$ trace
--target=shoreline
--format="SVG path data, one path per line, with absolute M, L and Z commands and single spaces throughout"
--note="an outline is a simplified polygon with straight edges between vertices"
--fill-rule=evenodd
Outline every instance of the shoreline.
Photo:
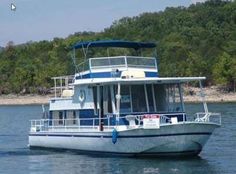
M 8 94 L 10 95 L 0 95 L 0 106 L 15 105 L 37 105 L 48 104 L 50 99 L 54 97 L 54 95 L 53 94 L 45 95 L 38 95 L 34 94 L 22 95 Z M 205 98 L 206 102 L 209 103 L 223 103 L 236 102 L 236 92 L 225 93 L 223 92 L 219 92 L 216 87 L 211 87 L 207 88 L 204 88 Z M 184 93 L 183 97 L 185 103 L 201 103 L 201 99 L 199 95 L 199 88 L 189 87 L 184 87 Z

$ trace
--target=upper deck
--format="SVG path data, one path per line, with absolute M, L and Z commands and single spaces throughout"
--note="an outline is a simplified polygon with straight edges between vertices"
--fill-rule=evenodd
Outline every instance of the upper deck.
M 73 47 L 74 57 L 74 62 L 77 72 L 75 76 L 75 80 L 83 79 L 96 78 L 101 78 L 122 77 L 122 75 L 128 76 L 127 75 L 136 77 L 137 76 L 145 78 L 146 77 L 158 77 L 157 62 L 155 57 L 145 55 L 144 57 L 142 53 L 150 53 L 150 50 L 145 52 L 145 48 L 146 49 L 154 48 L 156 53 L 156 43 L 135 42 L 119 40 L 106 40 L 104 41 L 98 41 L 80 42 L 76 43 Z M 76 49 L 82 50 L 84 57 L 84 61 L 78 65 L 76 62 Z M 98 48 L 99 46 L 100 50 L 93 51 L 90 49 L 94 48 Z M 103 57 L 100 57 L 102 53 L 107 55 Z M 93 52 L 98 52 L 99 57 Z M 89 55 L 91 51 L 94 55 Z M 116 52 L 118 49 L 119 47 L 119 52 Z M 121 49 L 123 53 L 120 53 Z M 111 50 L 115 48 L 115 50 Z
M 143 77 L 158 77 L 158 70 L 157 65 L 156 58 L 152 57 L 147 57 L 127 56 L 117 56 L 113 57 L 106 57 L 90 58 L 86 60 L 86 61 L 78 65 L 78 67 L 79 73 L 77 73 L 75 79 L 100 78 L 122 77 L 122 75 L 127 75 Z

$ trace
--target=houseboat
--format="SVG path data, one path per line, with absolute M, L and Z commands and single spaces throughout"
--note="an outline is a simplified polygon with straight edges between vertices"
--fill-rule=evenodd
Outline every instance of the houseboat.
M 118 40 L 107 40 L 105 41 L 77 42 L 72 49 L 73 54 L 72 59 L 76 70 L 75 75 L 69 76 L 53 77 L 54 83 L 54 97 L 50 99 L 48 111 L 44 111 L 43 118 L 36 120 L 31 120 L 31 126 L 29 134 L 29 143 L 30 149 L 34 147 L 77 150 L 82 153 L 108 154 L 134 156 L 189 155 L 198 155 L 215 129 L 221 125 L 221 114 L 209 112 L 206 104 L 202 86 L 202 81 L 206 77 L 160 77 L 159 75 L 157 59 L 155 55 L 147 56 L 142 56 L 150 50 L 156 51 L 156 43 L 133 42 Z M 200 96 L 202 100 L 204 110 L 196 114 L 194 117 L 186 114 L 183 98 L 183 85 L 192 81 L 199 83 L 201 91 Z M 80 50 L 83 54 L 82 63 L 78 64 L 76 56 Z M 106 53 L 106 57 L 96 56 L 102 53 Z M 98 49 L 103 49 L 97 54 L 94 52 Z M 114 55 L 116 52 L 122 56 Z M 93 54 L 90 58 L 89 54 Z

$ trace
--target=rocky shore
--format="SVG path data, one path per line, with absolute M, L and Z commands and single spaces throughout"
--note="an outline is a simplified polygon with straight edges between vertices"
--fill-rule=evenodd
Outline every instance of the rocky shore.
M 205 99 L 206 101 L 211 103 L 214 102 L 236 102 L 236 92 L 224 92 L 219 90 L 216 86 L 211 86 L 213 87 L 204 88 Z M 200 91 L 200 89 L 199 88 L 189 87 L 185 87 L 184 90 L 184 101 L 187 102 L 201 102 Z
M 11 95 L 0 95 L 0 105 L 29 105 L 48 104 L 49 99 L 54 96 L 52 95 L 43 95 L 45 96 L 39 95 L 15 95 L 9 94 Z M 212 87 L 208 88 L 204 88 L 205 94 L 205 98 L 207 102 L 236 102 L 236 92 L 229 92 L 231 93 L 223 92 L 219 91 L 216 87 Z M 185 87 L 184 90 L 184 101 L 187 102 L 201 102 L 200 92 L 199 94 L 200 89 L 198 88 L 189 87 Z
M 0 105 L 33 105 L 44 104 L 48 104 L 49 100 L 52 97 L 49 95 L 43 95 L 45 96 L 37 95 L 15 95 L 9 94 L 11 95 L 0 95 Z

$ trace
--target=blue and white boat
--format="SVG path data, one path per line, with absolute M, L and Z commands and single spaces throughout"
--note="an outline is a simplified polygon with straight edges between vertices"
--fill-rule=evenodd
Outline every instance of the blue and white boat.
M 49 101 L 49 111 L 44 113 L 43 118 L 38 120 L 31 120 L 31 126 L 29 134 L 29 146 L 34 147 L 79 150 L 81 152 L 92 153 L 147 156 L 170 155 L 196 155 L 200 153 L 203 147 L 215 129 L 221 125 L 221 118 L 220 114 L 209 112 L 203 94 L 201 82 L 206 77 L 159 77 L 159 75 L 156 57 L 146 57 L 140 56 L 148 50 L 157 48 L 155 43 L 132 42 L 115 40 L 107 41 L 79 42 L 73 46 L 73 61 L 77 70 L 74 76 L 70 76 L 54 77 L 55 87 L 54 85 L 55 96 Z M 187 116 L 183 99 L 183 93 L 182 84 L 191 81 L 197 81 L 200 85 L 204 111 L 196 114 L 195 118 Z M 98 57 L 88 58 L 89 53 L 99 47 L 104 50 L 106 48 L 107 57 Z M 76 62 L 76 53 L 81 50 L 84 54 L 84 62 L 78 65 Z M 126 50 L 123 56 L 110 56 L 110 53 L 115 54 L 114 48 L 121 52 L 122 49 Z M 128 56 L 127 53 L 134 53 L 136 56 Z

